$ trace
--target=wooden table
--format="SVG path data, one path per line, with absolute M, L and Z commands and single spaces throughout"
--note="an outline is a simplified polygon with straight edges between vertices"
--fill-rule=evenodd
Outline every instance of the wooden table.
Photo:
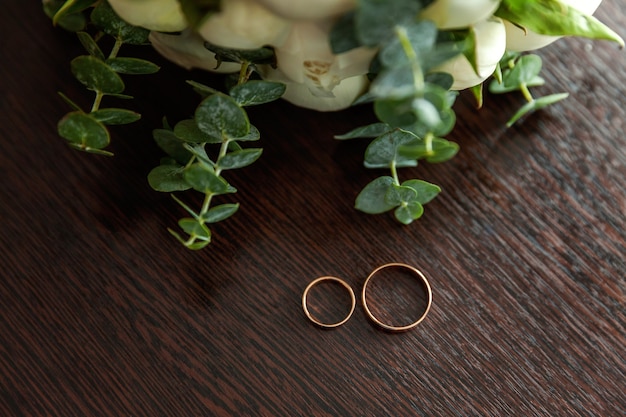
M 461 152 L 447 164 L 421 164 L 407 173 L 441 185 L 443 194 L 427 206 L 424 218 L 405 228 L 386 215 L 370 216 L 353 210 L 354 197 L 365 184 L 382 173 L 362 168 L 364 141 L 340 142 L 331 138 L 372 118 L 368 107 L 321 115 L 280 102 L 251 111 L 252 122 L 262 131 L 262 160 L 229 176 L 242 207 L 234 217 L 213 227 L 214 241 L 205 251 L 186 251 L 167 233 L 185 213 L 168 195 L 153 191 L 144 178 L 162 155 L 150 135 L 163 116 L 177 121 L 191 114 L 199 99 L 182 80 L 206 81 L 208 75 L 176 68 L 149 51 L 164 67 L 159 74 L 129 80 L 130 106 L 145 115 L 140 123 L 113 129 L 112 159 L 71 150 L 55 133 L 56 122 L 67 110 L 56 91 L 86 102 L 90 99 L 70 74 L 68 62 L 83 51 L 74 37 L 52 27 L 36 2 L 7 2 L 1 19 L 0 120 L 2 142 L 0 158 L 0 416 L 625 416 L 626 318 L 625 312 L 626 198 L 626 71 L 624 51 L 609 43 L 566 38 L 541 51 L 548 85 L 534 90 L 538 96 L 567 90 L 571 97 L 507 130 L 503 123 L 523 102 L 522 95 L 488 96 L 484 109 L 476 113 L 471 96 L 463 93 L 455 105 L 459 122 L 449 138 L 461 144 Z M 360 302 L 350 322 L 327 332 L 308 322 L 300 306 L 302 291 L 315 277 L 329 274 L 344 278 L 358 293 L 371 270 L 387 262 L 403 262 L 421 269 L 432 285 L 433 306 L 419 327 L 399 335 L 383 332 L 368 321 Z M 621 0 L 606 0 L 596 15 L 626 38 L 626 11 Z

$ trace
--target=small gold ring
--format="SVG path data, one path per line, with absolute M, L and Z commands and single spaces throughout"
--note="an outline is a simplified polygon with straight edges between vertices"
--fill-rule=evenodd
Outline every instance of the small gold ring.
M 312 281 L 306 288 L 303 293 L 302 300 L 302 307 L 307 318 L 317 325 L 324 328 L 335 328 L 347 322 L 355 310 L 356 304 L 356 298 L 353 290 L 345 281 L 339 278 L 330 276 L 322 276 Z M 344 319 L 338 322 L 329 324 L 321 322 L 313 317 L 308 308 L 307 296 L 312 287 L 323 281 L 333 281 L 338 283 L 348 290 L 351 298 L 351 308 L 349 313 Z
M 362 300 L 363 306 L 368 317 L 377 325 L 386 330 L 394 332 L 401 332 L 409 330 L 413 328 L 423 321 L 430 309 L 432 302 L 432 291 L 429 283 L 425 276 L 417 269 L 408 265 L 400 263 L 388 263 L 377 268 L 369 275 L 364 284 L 362 292 Z M 426 308 L 422 315 L 414 322 L 404 326 L 393 326 L 382 322 L 377 318 L 373 314 L 368 307 L 367 302 L 366 290 L 369 283 L 375 274 L 386 268 L 393 268 L 391 267 L 404 268 L 409 270 L 419 278 L 420 278 L 424 285 L 427 293 L 427 303 Z

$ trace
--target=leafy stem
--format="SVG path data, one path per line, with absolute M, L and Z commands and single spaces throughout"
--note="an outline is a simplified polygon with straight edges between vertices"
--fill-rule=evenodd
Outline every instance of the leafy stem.
M 245 107 L 262 104 L 278 99 L 285 92 L 285 84 L 251 79 L 255 62 L 239 54 L 236 50 L 221 50 L 227 58 L 237 60 L 241 65 L 237 84 L 224 93 L 196 82 L 189 82 L 205 96 L 195 110 L 193 118 L 180 121 L 171 129 L 166 123 L 163 129 L 156 129 L 153 133 L 155 141 L 169 155 L 147 175 L 150 185 L 157 191 L 170 192 L 183 191 L 192 189 L 205 195 L 198 213 L 172 194 L 176 202 L 192 216 L 179 219 L 178 224 L 184 234 L 168 229 L 171 234 L 187 248 L 195 250 L 206 247 L 211 241 L 213 235 L 208 225 L 227 219 L 239 209 L 239 203 L 229 203 L 213 206 L 214 199 L 219 196 L 236 193 L 236 189 L 222 176 L 225 171 L 242 168 L 255 162 L 261 155 L 262 148 L 243 148 L 243 143 L 260 140 L 260 133 L 250 122 Z M 246 56 L 254 53 L 245 50 Z

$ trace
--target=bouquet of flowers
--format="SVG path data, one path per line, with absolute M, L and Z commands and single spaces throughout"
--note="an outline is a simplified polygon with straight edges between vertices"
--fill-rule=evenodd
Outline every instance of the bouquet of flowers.
M 338 111 L 352 105 L 371 105 L 379 121 L 335 136 L 339 139 L 370 138 L 364 157 L 365 167 L 389 169 L 389 175 L 381 176 L 365 186 L 355 200 L 356 209 L 373 214 L 392 211 L 398 221 L 407 225 L 422 216 L 425 205 L 441 192 L 438 186 L 419 179 L 399 180 L 399 168 L 416 166 L 419 160 L 435 163 L 449 160 L 458 152 L 458 144 L 444 139 L 456 122 L 453 106 L 459 90 L 470 89 L 481 107 L 484 86 L 492 93 L 521 91 L 528 102 L 509 119 L 508 126 L 530 113 L 567 97 L 566 92 L 535 98 L 529 89 L 545 82 L 539 75 L 542 65 L 540 56 L 527 52 L 541 48 L 566 35 L 611 40 L 623 47 L 623 39 L 591 15 L 602 0 L 134 0 L 43 0 L 44 9 L 55 25 L 74 31 L 87 52 L 71 61 L 71 71 L 95 96 L 91 109 L 83 109 L 61 93 L 72 110 L 59 121 L 58 132 L 73 147 L 88 152 L 110 155 L 106 148 L 110 140 L 109 125 L 131 123 L 141 116 L 129 109 L 103 106 L 104 97 L 127 98 L 122 74 L 148 74 L 160 70 L 156 64 L 139 58 L 123 56 L 123 44 L 149 44 L 174 64 L 187 68 L 198 68 L 224 74 L 224 85 L 212 86 L 186 81 L 202 96 L 192 118 L 154 128 L 154 140 L 167 156 L 147 176 L 154 190 L 173 193 L 192 189 L 204 195 L 202 206 L 197 210 L 171 194 L 189 215 L 179 220 L 180 231 L 169 231 L 190 250 L 204 248 L 211 240 L 210 224 L 224 220 L 237 212 L 238 204 L 214 204 L 214 197 L 235 192 L 222 173 L 250 165 L 260 157 L 262 149 L 247 145 L 259 139 L 261 134 L 250 122 L 245 108 L 282 98 L 298 106 L 321 111 Z M 104 37 L 112 37 L 111 48 L 106 55 L 101 46 Z

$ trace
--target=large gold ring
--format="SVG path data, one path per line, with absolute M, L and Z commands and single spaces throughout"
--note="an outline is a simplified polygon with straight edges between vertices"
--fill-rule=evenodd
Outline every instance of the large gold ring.
M 353 290 L 345 281 L 339 278 L 330 276 L 322 276 L 312 281 L 306 288 L 303 293 L 302 300 L 302 306 L 305 314 L 310 321 L 319 326 L 325 328 L 335 328 L 347 322 L 355 310 L 356 304 L 356 298 Z M 325 323 L 320 321 L 313 317 L 308 308 L 307 296 L 312 287 L 323 281 L 332 281 L 338 283 L 348 290 L 351 300 L 351 309 L 347 316 L 341 321 L 334 323 Z
M 386 330 L 393 332 L 401 332 L 409 330 L 417 326 L 421 322 L 423 321 L 430 309 L 432 302 L 432 291 L 429 283 L 425 276 L 417 269 L 408 265 L 400 263 L 389 263 L 376 268 L 367 278 L 364 284 L 362 292 L 362 301 L 364 309 L 368 317 L 377 325 Z M 424 312 L 417 320 L 407 325 L 401 326 L 394 326 L 384 323 L 374 316 L 367 304 L 367 287 L 370 282 L 377 273 L 386 268 L 401 268 L 408 269 L 422 281 L 426 291 L 427 304 Z

